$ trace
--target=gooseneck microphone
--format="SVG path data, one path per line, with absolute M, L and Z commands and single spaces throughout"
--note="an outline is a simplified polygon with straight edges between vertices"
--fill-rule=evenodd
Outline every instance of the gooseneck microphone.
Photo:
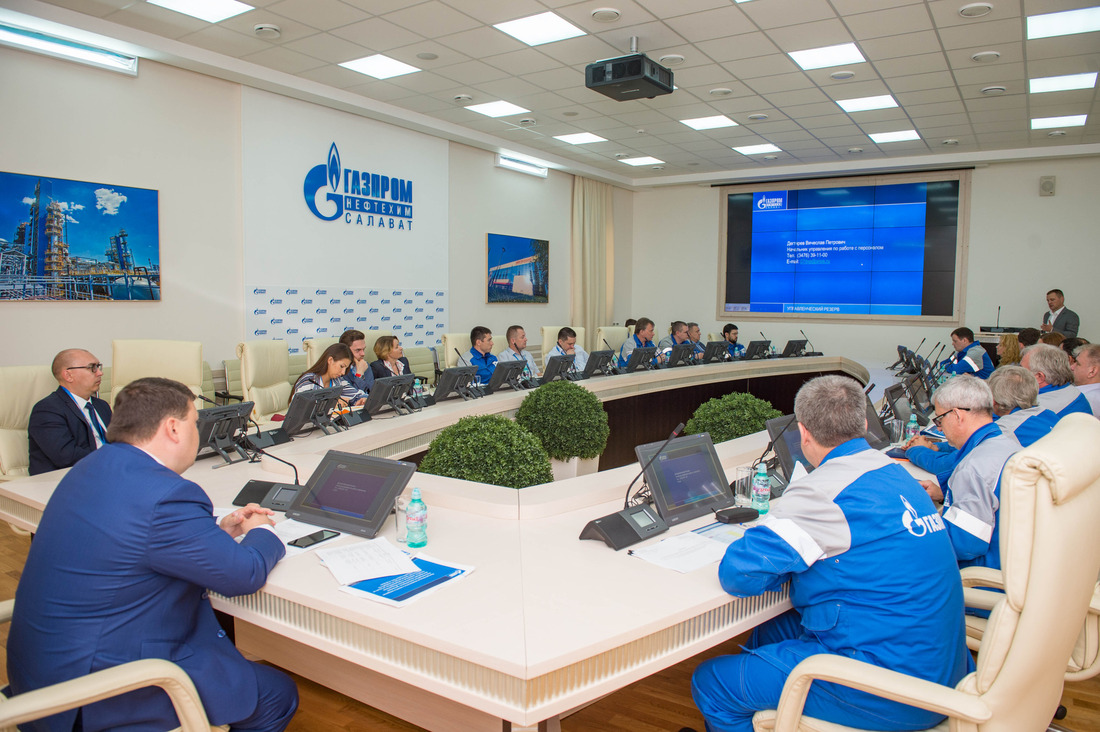
M 812 352 L 816 351 L 812 343 L 808 337 L 801 328 L 799 330 L 800 334 L 804 337 L 809 345 L 809 350 Z
M 206 403 L 208 403 L 217 407 L 217 403 L 213 400 L 207 397 L 200 393 L 195 395 L 196 398 L 201 400 Z
M 680 435 L 685 427 L 685 423 L 679 423 L 657 451 L 650 458 L 635 477 L 627 488 L 624 503 L 624 509 L 629 508 L 631 491 L 639 478 L 643 475 L 645 471 L 667 446 L 671 440 Z
M 460 351 L 457 347 L 453 349 L 461 362 L 465 366 L 469 366 L 469 364 L 463 357 Z
M 787 422 L 783 425 L 783 429 L 779 431 L 775 438 L 771 439 L 760 456 L 753 462 L 751 467 L 755 469 L 757 465 L 763 461 L 765 457 L 772 449 L 777 440 L 779 440 L 796 420 L 794 414 L 791 414 Z
M 282 463 L 291 467 L 294 473 L 294 481 L 296 486 L 301 486 L 297 469 L 295 465 L 281 458 L 275 456 L 258 447 L 251 448 L 257 453 L 265 456 Z M 257 462 L 254 458 L 251 462 Z

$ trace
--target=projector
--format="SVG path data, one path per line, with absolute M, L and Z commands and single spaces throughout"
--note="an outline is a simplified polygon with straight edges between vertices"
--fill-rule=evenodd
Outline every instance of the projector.
M 672 71 L 656 63 L 640 52 L 625 56 L 593 62 L 585 68 L 586 87 L 618 101 L 623 101 L 654 97 L 672 93 L 674 88 Z

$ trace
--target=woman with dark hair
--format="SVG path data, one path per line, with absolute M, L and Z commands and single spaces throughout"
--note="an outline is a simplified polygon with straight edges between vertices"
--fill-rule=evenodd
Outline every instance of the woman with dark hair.
M 352 362 L 352 353 L 348 346 L 342 343 L 337 343 L 326 348 L 317 361 L 299 377 L 294 386 L 293 393 L 297 393 L 335 386 L 341 387 L 341 399 L 349 405 L 358 406 L 365 401 L 363 392 L 350 384 L 343 376 Z
M 371 369 L 376 379 L 412 373 L 410 363 L 404 356 L 402 347 L 398 338 L 394 336 L 381 336 L 376 341 L 373 348 L 374 352 L 379 359 L 371 363 Z

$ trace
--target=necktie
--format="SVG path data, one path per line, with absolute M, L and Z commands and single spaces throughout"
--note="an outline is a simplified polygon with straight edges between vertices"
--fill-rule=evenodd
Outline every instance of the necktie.
M 90 400 L 85 405 L 85 410 L 88 414 L 92 425 L 103 444 L 107 444 L 107 438 L 104 430 Z

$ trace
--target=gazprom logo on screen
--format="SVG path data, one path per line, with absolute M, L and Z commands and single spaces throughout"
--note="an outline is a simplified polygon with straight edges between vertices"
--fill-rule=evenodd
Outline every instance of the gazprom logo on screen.
M 304 179 L 303 194 L 309 211 L 322 221 L 333 221 L 342 217 L 345 223 L 389 229 L 411 230 L 413 215 L 413 184 L 411 180 L 343 167 L 337 146 L 334 141 L 330 147 L 326 162 L 315 166 L 308 171 Z
M 787 191 L 774 191 L 763 193 L 754 193 L 754 208 L 759 211 L 776 210 L 785 210 L 787 207 Z

